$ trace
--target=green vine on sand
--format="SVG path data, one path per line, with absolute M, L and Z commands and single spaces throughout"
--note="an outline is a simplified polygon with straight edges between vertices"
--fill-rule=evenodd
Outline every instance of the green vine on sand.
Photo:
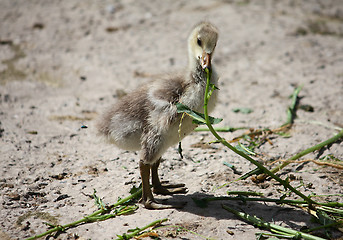
M 275 174 L 275 173 L 295 160 L 305 155 L 337 141 L 343 137 L 343 130 L 333 137 L 323 142 L 305 150 L 288 159 L 279 166 L 271 170 L 268 169 L 260 163 L 249 156 L 249 151 L 243 146 L 239 148 L 234 147 L 217 133 L 216 129 L 212 125 L 215 118 L 208 116 L 208 101 L 216 87 L 210 83 L 211 75 L 210 69 L 204 69 L 207 73 L 207 82 L 204 97 L 204 114 L 202 115 L 189 109 L 185 106 L 178 106 L 178 113 L 186 113 L 198 122 L 206 124 L 208 129 L 217 140 L 216 142 L 221 143 L 232 151 L 254 164 L 257 168 L 241 177 L 240 179 L 246 178 L 254 174 L 260 174 L 260 181 L 269 176 L 274 179 L 290 191 L 302 198 L 304 200 L 293 200 L 285 199 L 288 195 L 283 195 L 280 199 L 258 198 L 248 197 L 253 193 L 237 193 L 235 197 L 229 196 L 218 197 L 198 199 L 193 199 L 198 206 L 202 207 L 206 207 L 208 202 L 218 200 L 231 200 L 247 202 L 248 201 L 253 201 L 274 202 L 278 204 L 286 204 L 295 205 L 307 208 L 318 220 L 323 222 L 322 228 L 343 226 L 343 211 L 337 208 L 343 207 L 343 203 L 335 202 L 322 203 L 314 201 L 311 196 L 307 196 L 291 185 L 288 178 L 284 180 Z M 223 208 L 248 221 L 257 226 L 266 228 L 278 234 L 283 237 L 300 238 L 316 240 L 323 239 L 306 233 L 284 228 L 277 225 L 265 222 L 258 218 L 229 208 L 223 204 Z M 289 127 L 293 124 L 295 116 L 295 112 L 299 93 L 302 87 L 298 87 L 292 95 L 292 103 L 287 112 L 287 121 L 278 129 L 268 131 L 272 133 L 277 133 Z M 224 130 L 232 131 L 236 128 L 226 128 Z M 331 213 L 334 215 L 330 216 L 326 213 Z M 262 129 L 261 133 L 265 132 Z
M 37 239 L 55 232 L 65 231 L 69 228 L 75 227 L 79 225 L 84 223 L 88 223 L 98 221 L 102 221 L 118 216 L 133 213 L 138 207 L 135 205 L 127 205 L 127 203 L 136 198 L 140 196 L 142 192 L 141 187 L 129 196 L 125 198 L 121 199 L 114 204 L 109 206 L 105 206 L 100 198 L 97 197 L 94 190 L 93 195 L 95 202 L 99 209 L 91 214 L 86 216 L 81 219 L 68 224 L 62 225 L 56 225 L 48 224 L 52 229 L 38 235 L 33 236 L 26 239 L 26 240 L 30 240 Z M 108 213 L 112 211 L 113 209 L 114 213 Z

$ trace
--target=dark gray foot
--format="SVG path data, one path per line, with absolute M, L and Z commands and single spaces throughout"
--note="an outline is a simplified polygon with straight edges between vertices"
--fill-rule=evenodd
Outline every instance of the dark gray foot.
M 188 189 L 185 186 L 185 184 L 171 184 L 165 181 L 162 182 L 162 183 L 156 186 L 153 186 L 153 192 L 157 194 L 168 195 L 180 193 L 187 193 Z
M 145 201 L 141 200 L 140 202 L 146 207 L 144 208 L 151 209 L 178 209 L 183 208 L 186 204 L 186 202 L 183 202 L 168 204 L 159 203 L 155 200 L 147 200 Z

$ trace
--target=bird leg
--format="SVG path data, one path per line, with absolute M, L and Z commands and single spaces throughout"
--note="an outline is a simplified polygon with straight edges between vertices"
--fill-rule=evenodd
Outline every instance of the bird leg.
M 161 160 L 161 157 L 157 162 L 152 165 L 151 164 L 152 182 L 153 188 L 153 192 L 158 194 L 167 195 L 179 193 L 186 193 L 187 191 L 187 187 L 186 189 L 185 184 L 169 184 L 167 180 L 167 182 L 162 182 L 161 184 L 158 174 L 158 168 L 160 164 Z
M 144 164 L 141 160 L 139 164 L 142 183 L 142 197 L 140 201 L 147 209 L 163 209 L 178 208 L 182 208 L 185 204 L 186 203 L 174 204 L 162 204 L 157 202 L 154 198 L 149 184 L 150 170 L 151 166 L 148 164 Z
M 145 205 L 150 204 L 148 203 L 154 202 L 154 199 L 151 191 L 149 182 L 150 174 L 150 165 L 142 163 L 144 162 L 140 160 L 139 164 L 140 172 L 142 183 L 142 197 L 141 202 Z

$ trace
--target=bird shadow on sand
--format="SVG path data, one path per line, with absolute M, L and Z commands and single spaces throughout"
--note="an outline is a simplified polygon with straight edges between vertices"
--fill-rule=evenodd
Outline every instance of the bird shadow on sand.
M 168 202 L 188 202 L 183 208 L 177 210 L 181 212 L 188 212 L 200 216 L 214 218 L 218 220 L 229 219 L 237 219 L 239 218 L 222 208 L 222 203 L 238 211 L 246 213 L 250 215 L 255 216 L 267 222 L 281 222 L 291 228 L 295 229 L 299 229 L 304 226 L 313 225 L 311 222 L 311 216 L 303 211 L 286 205 L 278 205 L 273 203 L 253 202 L 248 202 L 244 203 L 243 201 L 221 200 L 208 202 L 207 206 L 201 207 L 198 206 L 193 199 L 212 198 L 214 195 L 196 192 L 196 193 L 181 195 L 174 195 L 168 199 Z

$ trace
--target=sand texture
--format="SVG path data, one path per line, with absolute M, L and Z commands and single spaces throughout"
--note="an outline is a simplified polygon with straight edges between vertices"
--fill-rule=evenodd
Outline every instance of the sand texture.
M 105 203 L 111 204 L 128 195 L 131 188 L 140 184 L 139 167 L 139 153 L 124 151 L 103 142 L 96 136 L 95 121 L 99 115 L 125 93 L 152 79 L 184 69 L 187 64 L 187 38 L 193 26 L 201 20 L 208 20 L 218 27 L 220 34 L 213 62 L 220 76 L 220 92 L 218 105 L 212 115 L 225 119 L 217 126 L 244 127 L 258 129 L 280 127 L 286 120 L 286 111 L 291 102 L 289 97 L 297 86 L 304 86 L 300 92 L 297 116 L 287 138 L 275 134 L 268 136 L 269 140 L 256 148 L 256 159 L 268 166 L 274 161 L 286 159 L 337 134 L 343 126 L 343 0 L 280 1 L 274 0 L 251 1 L 247 0 L 188 1 L 156 0 L 143 1 L 125 0 L 76 1 L 34 0 L 0 0 L 0 239 L 23 239 L 46 231 L 48 227 L 43 222 L 63 225 L 77 220 L 97 209 L 91 196 L 95 190 Z M 254 191 L 263 193 L 265 197 L 278 198 L 284 193 L 284 188 L 273 179 L 257 184 L 249 179 L 232 183 L 221 189 L 215 188 L 238 178 L 242 174 L 256 167 L 220 144 L 207 144 L 215 139 L 209 132 L 194 132 L 182 141 L 184 159 L 180 159 L 176 146 L 168 150 L 160 167 L 161 179 L 186 184 L 189 193 L 170 196 L 155 195 L 158 200 L 187 201 L 184 209 L 148 210 L 140 206 L 134 214 L 81 225 L 60 234 L 57 239 L 113 239 L 131 229 L 144 226 L 158 219 L 169 218 L 167 224 L 180 225 L 198 234 L 214 239 L 255 239 L 255 233 L 262 231 L 221 208 L 222 203 L 277 224 L 299 230 L 304 226 L 315 227 L 310 215 L 301 209 L 269 203 L 226 201 L 211 202 L 207 208 L 200 208 L 192 201 L 193 197 L 225 196 L 227 191 Z M 282 177 L 291 176 L 292 184 L 305 194 L 343 194 L 343 173 L 341 169 L 307 162 L 290 165 L 278 173 Z M 305 156 L 300 160 L 330 158 L 343 159 L 343 143 L 339 141 L 330 146 Z M 159 230 L 161 239 L 204 239 L 188 231 Z M 224 138 L 230 140 L 243 134 L 246 130 L 221 133 Z M 318 199 L 322 201 L 343 201 L 342 197 L 333 196 Z M 245 108 L 253 110 L 248 114 L 232 110 Z M 333 238 L 343 237 L 341 232 L 333 231 Z M 235 171 L 222 162 L 234 164 Z

